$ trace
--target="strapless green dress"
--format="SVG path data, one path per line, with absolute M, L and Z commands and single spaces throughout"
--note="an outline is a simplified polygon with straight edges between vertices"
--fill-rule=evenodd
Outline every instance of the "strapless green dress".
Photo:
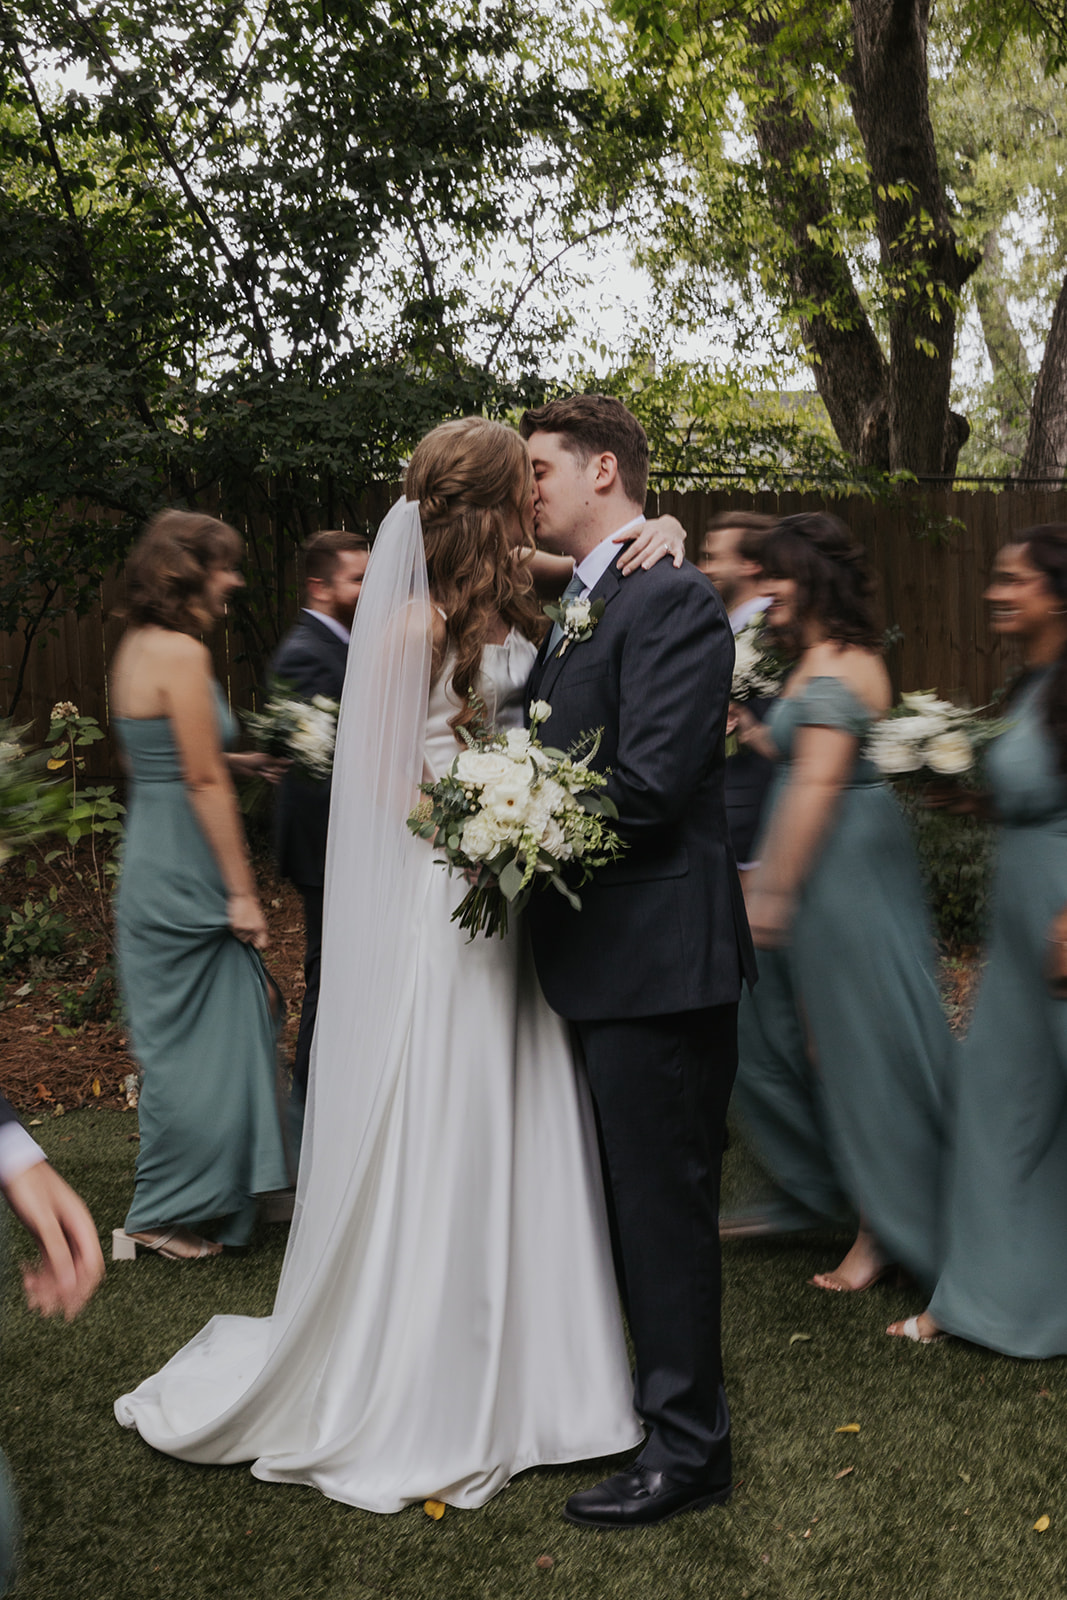
M 181 1225 L 204 1231 L 228 1246 L 246 1243 L 254 1221 L 257 1195 L 289 1183 L 278 1109 L 275 1024 L 269 999 L 270 983 L 258 951 L 234 938 L 227 923 L 227 895 L 215 858 L 190 805 L 169 720 L 117 718 L 113 721 L 127 759 L 129 784 L 124 856 L 116 907 L 118 972 L 132 1050 L 144 1073 L 138 1109 L 140 1134 L 133 1201 L 124 1226 L 129 1233 Z M 236 725 L 217 690 L 224 743 L 233 741 Z
M 1067 1001 L 1053 998 L 1044 980 L 1045 938 L 1053 918 L 1067 905 L 1067 780 L 1059 773 L 1056 752 L 1045 726 L 1042 697 L 1049 675 L 1043 671 L 1030 682 L 1010 710 L 1010 725 L 989 749 L 986 771 L 1001 824 L 992 893 L 989 945 L 973 1022 L 963 1047 L 955 1111 L 947 1193 L 946 1261 L 929 1309 L 942 1329 L 1011 1356 L 1037 1358 L 1067 1354 Z
M 758 953 L 759 983 L 742 998 L 739 1019 L 739 1070 L 732 1104 L 744 1134 L 779 1190 L 774 1215 L 783 1228 L 850 1219 L 862 1212 L 888 1256 L 904 1265 L 924 1286 L 936 1282 L 943 1255 L 940 1244 L 943 1105 L 953 1045 L 936 988 L 934 944 L 911 835 L 895 799 L 878 770 L 857 752 L 853 769 L 798 899 L 787 947 Z M 766 721 L 782 761 L 763 831 L 769 829 L 786 785 L 796 731 L 809 725 L 843 729 L 862 741 L 875 718 L 836 677 L 812 679 L 796 697 L 777 700 Z

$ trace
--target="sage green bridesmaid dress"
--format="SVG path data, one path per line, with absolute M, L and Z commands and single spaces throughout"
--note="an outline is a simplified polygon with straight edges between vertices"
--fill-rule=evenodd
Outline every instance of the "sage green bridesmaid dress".
M 924 1286 L 935 1283 L 943 1256 L 940 1244 L 943 1104 L 953 1046 L 935 981 L 935 953 L 918 866 L 908 827 L 891 791 L 858 747 L 854 765 L 799 898 L 786 947 L 758 952 L 759 982 L 742 1000 L 739 1019 L 739 1070 L 732 1104 L 746 1138 L 777 1186 L 776 1202 L 766 1213 L 782 1230 L 864 1215 L 888 1257 L 904 1265 Z M 811 679 L 796 697 L 777 700 L 765 720 L 782 761 L 763 831 L 767 832 L 787 783 L 797 730 L 809 725 L 843 729 L 862 742 L 875 718 L 839 678 Z
M 986 770 L 1001 825 L 992 893 L 990 939 L 973 1022 L 963 1047 L 955 1111 L 947 1197 L 946 1262 L 928 1309 L 940 1328 L 1011 1356 L 1037 1358 L 1067 1354 L 1067 1001 L 1053 998 L 1044 979 L 1048 925 L 1067 903 L 1067 780 L 1059 773 L 1056 752 L 1045 727 L 1042 698 L 1049 672 L 1037 673 L 1008 711 L 1009 726 L 989 749 Z
M 122 871 L 116 905 L 118 967 L 132 1050 L 144 1073 L 138 1109 L 140 1134 L 133 1201 L 124 1226 L 129 1233 L 182 1225 L 205 1232 L 227 1246 L 246 1243 L 254 1221 L 257 1195 L 289 1183 L 278 1109 L 275 1026 L 269 978 L 257 950 L 235 938 L 227 923 L 227 895 L 215 857 L 190 805 L 169 720 L 114 718 L 129 770 L 128 810 Z M 237 729 L 216 685 L 223 743 L 231 743 Z

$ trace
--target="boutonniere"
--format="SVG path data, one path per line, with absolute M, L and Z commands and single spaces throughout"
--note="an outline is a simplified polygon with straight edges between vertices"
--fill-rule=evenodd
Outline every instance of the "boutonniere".
M 543 611 L 550 620 L 561 628 L 564 637 L 555 653 L 559 656 L 563 655 L 571 643 L 585 642 L 590 638 L 604 611 L 606 603 L 604 599 L 592 600 L 580 598 L 572 598 L 565 602 L 544 604 Z

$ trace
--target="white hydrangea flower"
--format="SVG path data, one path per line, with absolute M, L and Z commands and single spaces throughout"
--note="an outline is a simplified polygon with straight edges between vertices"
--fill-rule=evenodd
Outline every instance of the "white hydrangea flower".
M 926 753 L 926 764 L 936 773 L 943 776 L 958 776 L 966 772 L 973 766 L 975 754 L 971 741 L 961 729 L 954 729 L 938 735 L 928 743 Z

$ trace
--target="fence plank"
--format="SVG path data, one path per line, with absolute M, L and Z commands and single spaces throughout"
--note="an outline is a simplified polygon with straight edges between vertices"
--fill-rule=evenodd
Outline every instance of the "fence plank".
M 857 496 L 835 501 L 796 491 L 745 493 L 714 487 L 690 492 L 659 490 L 650 493 L 649 510 L 674 513 L 686 529 L 689 558 L 696 557 L 707 522 L 722 511 L 747 509 L 778 516 L 825 508 L 844 518 L 866 548 L 876 578 L 878 613 L 884 625 L 901 630 L 901 640 L 887 649 L 887 660 L 896 690 L 928 687 L 984 705 L 1016 666 L 1015 654 L 989 633 L 982 596 L 997 548 L 1027 527 L 1040 522 L 1067 522 L 1067 490 L 987 492 L 907 491 L 888 503 Z M 104 574 L 96 602 L 83 617 L 70 613 L 31 647 L 16 719 L 33 722 L 37 739 L 45 737 L 50 709 L 57 700 L 70 700 L 108 727 L 106 670 L 122 631 L 123 577 L 121 571 Z M 270 641 L 251 649 L 232 616 L 211 642 L 216 669 L 234 708 L 253 707 L 260 691 Z M 281 570 L 273 528 L 266 513 L 255 511 L 246 521 L 246 534 L 276 601 L 275 615 L 286 628 L 297 612 L 300 575 L 295 558 L 288 554 Z M 22 637 L 0 635 L 0 713 L 7 712 L 22 652 Z M 377 485 L 357 508 L 369 525 L 376 525 L 398 494 L 394 485 Z M 110 739 L 91 747 L 92 777 L 105 778 L 118 774 L 117 756 Z

